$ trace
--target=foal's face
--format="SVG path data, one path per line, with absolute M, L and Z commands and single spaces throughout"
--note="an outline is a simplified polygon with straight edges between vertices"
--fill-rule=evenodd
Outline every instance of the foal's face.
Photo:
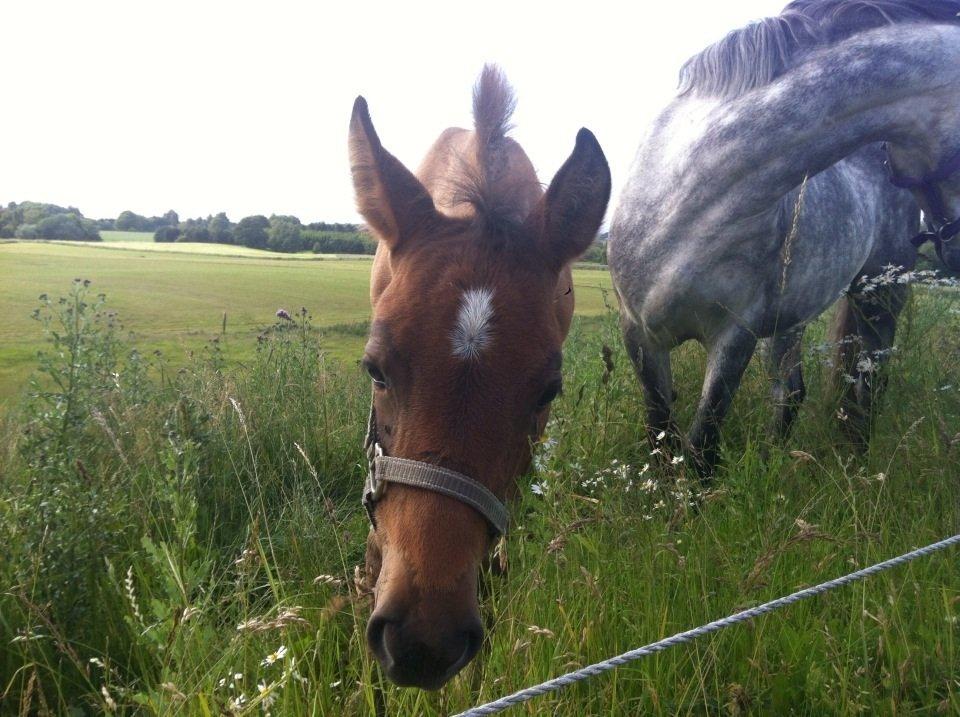
M 555 310 L 556 277 L 551 271 L 497 269 L 468 244 L 454 240 L 449 247 L 428 248 L 398 257 L 393 266 L 393 278 L 377 303 L 363 362 L 373 380 L 378 432 L 385 453 L 444 466 L 474 478 L 503 499 L 513 491 L 515 478 L 528 467 L 531 446 L 544 428 L 550 403 L 561 390 L 561 332 Z M 402 485 L 390 484 L 376 507 L 377 530 L 370 535 L 368 569 L 376 585 L 376 607 L 368 629 L 368 642 L 389 676 L 400 684 L 438 688 L 475 654 L 483 637 L 476 596 L 478 567 L 494 538 L 485 517 L 466 504 L 444 495 Z
M 358 99 L 351 124 L 351 161 L 359 209 L 381 241 L 374 270 L 372 324 L 363 362 L 372 380 L 379 440 L 386 454 L 447 467 L 480 482 L 502 500 L 513 493 L 515 480 L 529 465 L 532 443 L 544 428 L 550 403 L 561 389 L 561 346 L 572 311 L 567 264 L 590 245 L 602 219 L 610 189 L 609 170 L 593 135 L 581 129 L 575 150 L 538 204 L 524 220 L 502 224 L 482 215 L 455 219 L 438 212 L 426 188 L 380 145 L 363 101 Z M 436 690 L 472 659 L 483 639 L 477 597 L 478 568 L 495 539 L 485 518 L 471 507 L 445 495 L 399 484 L 389 484 L 375 506 L 376 526 L 368 538 L 367 573 L 374 586 L 375 605 L 367 630 L 368 644 L 388 676 L 399 684 Z

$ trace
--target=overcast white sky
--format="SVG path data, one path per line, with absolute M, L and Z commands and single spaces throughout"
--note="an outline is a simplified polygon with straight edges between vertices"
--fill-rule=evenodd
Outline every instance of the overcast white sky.
M 413 169 L 441 130 L 450 125 L 470 126 L 470 90 L 484 62 L 500 63 L 516 90 L 519 102 L 513 135 L 524 147 L 546 183 L 571 151 L 577 130 L 584 125 L 595 132 L 611 163 L 616 198 L 645 123 L 673 93 L 680 64 L 693 53 L 747 21 L 778 13 L 787 0 L 686 0 L 654 2 L 590 0 L 573 3 L 484 0 L 477 2 L 323 2 L 87 1 L 5 0 L 0 45 L 4 100 L 0 115 L 0 202 L 32 200 L 77 206 L 87 217 L 113 217 L 126 208 L 150 216 L 174 208 L 183 218 L 225 211 L 235 221 L 249 214 L 293 213 L 304 220 L 357 221 L 346 157 L 346 132 L 353 99 L 363 93 L 385 146 Z

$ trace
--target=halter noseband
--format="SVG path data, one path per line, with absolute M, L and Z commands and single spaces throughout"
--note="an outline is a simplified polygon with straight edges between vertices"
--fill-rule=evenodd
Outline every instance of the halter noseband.
M 508 511 L 502 502 L 487 488 L 475 480 L 457 472 L 435 465 L 413 460 L 386 456 L 379 442 L 375 409 L 372 400 L 364 446 L 368 462 L 368 473 L 364 487 L 362 502 L 372 526 L 376 529 L 375 512 L 376 502 L 381 499 L 389 483 L 398 483 L 428 490 L 451 497 L 474 508 L 485 518 L 497 536 L 505 534 L 508 523 Z
M 932 172 L 922 177 L 916 177 L 896 174 L 888 157 L 886 161 L 890 181 L 894 186 L 904 189 L 919 190 L 928 202 L 933 215 L 925 217 L 926 231 L 921 232 L 911 239 L 911 244 L 918 248 L 928 241 L 933 242 L 938 251 L 942 244 L 949 243 L 960 233 L 960 217 L 949 221 L 946 216 L 946 208 L 940 191 L 937 184 L 949 178 L 960 170 L 960 149 Z

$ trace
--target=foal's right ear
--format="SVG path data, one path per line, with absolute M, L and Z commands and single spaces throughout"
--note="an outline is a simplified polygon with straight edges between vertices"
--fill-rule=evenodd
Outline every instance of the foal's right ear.
M 417 178 L 398 160 L 383 148 L 373 126 L 365 99 L 357 96 L 353 109 L 349 132 L 349 156 L 358 210 L 378 237 L 393 250 L 411 236 L 426 228 L 440 217 L 430 195 Z

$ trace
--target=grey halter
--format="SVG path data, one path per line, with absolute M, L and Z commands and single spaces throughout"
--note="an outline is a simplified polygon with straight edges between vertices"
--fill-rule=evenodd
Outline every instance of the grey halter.
M 368 428 L 364 445 L 368 462 L 368 473 L 365 483 L 362 501 L 372 526 L 376 529 L 375 512 L 376 503 L 384 494 L 388 483 L 397 483 L 417 487 L 446 495 L 470 506 L 484 516 L 497 536 L 505 534 L 508 523 L 508 511 L 502 502 L 488 489 L 477 481 L 457 472 L 435 465 L 413 460 L 385 455 L 379 442 L 375 410 L 372 401 L 368 422 Z

